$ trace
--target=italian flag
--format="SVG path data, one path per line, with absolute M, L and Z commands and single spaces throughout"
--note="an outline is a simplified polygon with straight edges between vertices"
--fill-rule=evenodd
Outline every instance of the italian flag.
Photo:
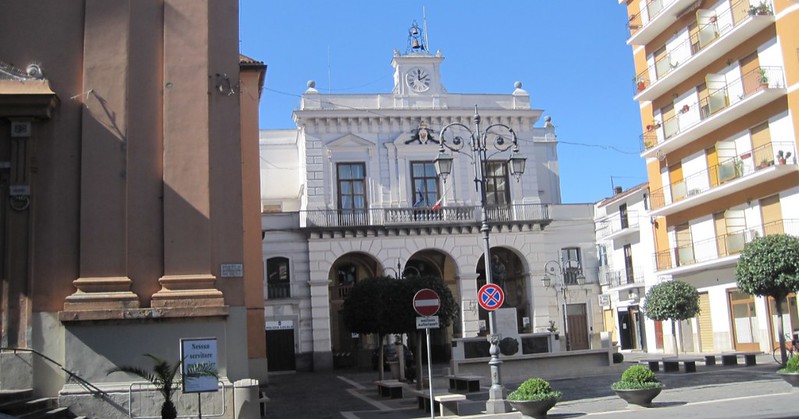
M 441 197 L 437 200 L 431 208 L 431 210 L 435 211 L 439 209 L 446 195 L 446 190 L 445 190 Z

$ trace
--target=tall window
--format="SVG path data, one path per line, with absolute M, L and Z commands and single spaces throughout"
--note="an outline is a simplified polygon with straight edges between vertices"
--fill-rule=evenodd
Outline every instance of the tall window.
M 362 224 L 365 220 L 366 198 L 365 163 L 337 163 L 337 170 L 338 200 L 338 207 L 341 212 L 341 224 Z
M 626 244 L 623 248 L 625 263 L 626 283 L 631 284 L 635 282 L 635 276 L 633 262 L 633 257 L 632 253 L 631 244 Z
M 491 206 L 507 206 L 510 202 L 510 196 L 507 167 L 506 161 L 489 161 L 485 163 L 484 169 L 486 186 L 486 192 L 487 204 Z
M 621 229 L 625 229 L 629 227 L 628 217 L 627 204 L 625 203 L 620 205 L 619 210 Z
M 580 249 L 576 247 L 561 248 L 561 265 L 563 268 L 564 283 L 568 285 L 578 285 L 577 277 L 582 273 Z
M 267 296 L 269 299 L 282 298 L 290 298 L 290 284 L 289 259 L 284 257 L 275 257 L 267 260 Z
M 411 162 L 411 178 L 412 190 L 414 195 L 412 201 L 414 207 L 431 206 L 439 199 L 439 184 L 434 165 L 432 162 Z

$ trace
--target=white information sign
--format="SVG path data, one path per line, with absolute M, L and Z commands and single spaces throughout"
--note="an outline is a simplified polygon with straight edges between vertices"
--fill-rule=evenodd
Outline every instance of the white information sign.
M 190 339 L 181 339 L 181 350 L 183 386 L 183 393 L 190 393 L 214 392 L 218 391 L 218 382 L 217 377 L 209 375 L 194 376 L 195 371 L 202 370 L 206 371 L 209 370 L 218 371 L 217 362 L 217 342 L 216 338 L 194 338 Z
M 233 263 L 229 264 L 220 264 L 220 271 L 221 277 L 243 277 L 243 264 L 239 263 Z
M 416 319 L 416 323 L 417 329 L 423 329 L 438 328 L 440 327 L 439 322 L 439 316 L 417 316 Z

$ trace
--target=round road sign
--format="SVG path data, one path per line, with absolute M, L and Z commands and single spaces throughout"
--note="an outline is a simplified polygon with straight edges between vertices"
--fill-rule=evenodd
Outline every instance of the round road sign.
M 490 283 L 481 287 L 478 293 L 478 303 L 484 310 L 493 311 L 501 307 L 504 302 L 504 292 L 497 284 Z
M 414 311 L 421 316 L 434 316 L 439 311 L 440 305 L 440 299 L 438 294 L 432 289 L 425 288 L 420 290 L 414 295 L 413 302 Z

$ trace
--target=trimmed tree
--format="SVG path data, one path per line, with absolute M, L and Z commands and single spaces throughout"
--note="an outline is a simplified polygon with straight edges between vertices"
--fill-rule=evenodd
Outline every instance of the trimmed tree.
M 441 279 L 431 276 L 413 276 L 399 280 L 386 276 L 362 280 L 354 285 L 344 303 L 342 309 L 345 324 L 351 332 L 366 334 L 376 333 L 380 340 L 378 377 L 383 380 L 383 353 L 384 336 L 391 333 L 396 334 L 412 333 L 416 331 L 416 314 L 413 308 L 413 296 L 420 290 L 424 288 L 432 289 L 438 294 L 441 301 L 441 307 L 437 315 L 442 328 L 448 326 L 458 314 L 458 306 L 450 291 Z M 421 356 L 416 356 L 417 372 L 421 367 Z
M 678 353 L 676 330 L 676 321 L 686 320 L 695 316 L 699 313 L 699 294 L 695 287 L 682 281 L 676 280 L 663 282 L 654 286 L 647 291 L 643 308 L 647 317 L 653 320 L 660 321 L 671 320 L 673 341 L 675 349 L 675 353 Z
M 756 238 L 745 247 L 738 260 L 735 273 L 738 287 L 743 292 L 763 297 L 772 297 L 775 301 L 776 308 L 779 319 L 778 330 L 782 364 L 786 365 L 787 359 L 783 321 L 782 303 L 789 294 L 799 290 L 799 237 L 782 234 L 778 234 Z

